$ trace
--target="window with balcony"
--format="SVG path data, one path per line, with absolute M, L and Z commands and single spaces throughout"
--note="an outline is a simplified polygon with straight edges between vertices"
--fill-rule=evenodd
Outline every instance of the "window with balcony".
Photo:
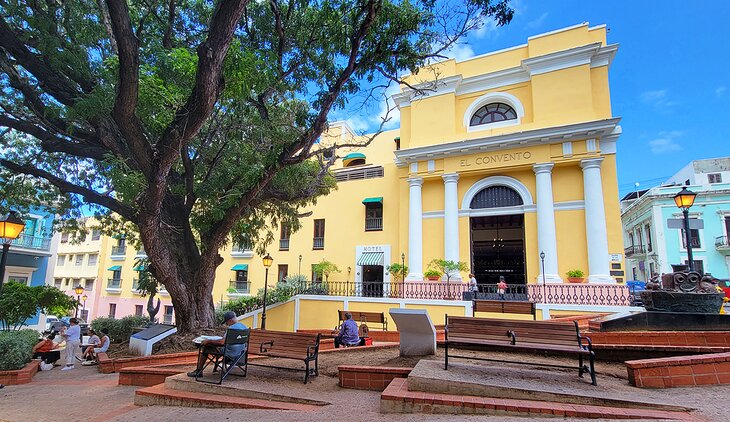
M 91 239 L 92 241 L 99 240 L 101 236 L 101 231 L 97 229 L 93 229 L 95 230 L 92 230 L 92 234 Z
M 280 242 L 279 249 L 283 251 L 289 250 L 290 242 L 291 228 L 290 224 L 282 223 L 280 233 Z
M 645 229 L 647 246 L 647 252 L 652 252 L 653 248 L 653 245 L 651 231 L 650 226 L 647 224 L 644 229 Z
M 108 279 L 107 284 L 107 289 L 117 290 L 122 288 L 121 287 L 122 282 L 121 277 L 121 266 L 116 266 L 109 269 L 112 271 L 112 277 Z
M 711 184 L 717 184 L 722 183 L 722 174 L 720 173 L 710 173 L 712 174 L 708 174 L 708 182 Z
M 68 243 L 69 239 L 69 233 L 62 233 L 60 242 L 63 243 Z
M 65 255 L 58 255 L 57 258 L 57 266 L 61 266 L 65 265 Z
M 324 249 L 325 224 L 325 219 L 314 219 L 314 230 L 313 245 L 313 249 L 318 250 Z
M 248 278 L 248 266 L 245 264 L 237 264 L 239 265 L 232 267 L 235 272 L 234 280 L 230 280 L 229 292 L 237 294 L 246 294 L 250 293 L 250 290 Z
M 701 246 L 700 233 L 699 229 L 690 229 L 690 240 L 692 248 L 700 248 Z M 682 245 L 683 249 L 687 249 L 686 240 L 686 236 L 685 231 L 683 228 L 681 231 Z
M 116 246 L 112 246 L 112 255 L 118 255 L 116 256 L 122 255 L 122 256 L 126 254 L 126 238 L 122 237 L 117 240 L 117 244 Z
M 87 236 L 85 231 L 78 232 L 79 242 L 85 242 Z
M 89 254 L 88 257 L 88 265 L 91 266 L 96 266 L 98 262 L 98 254 Z
M 81 286 L 81 279 L 79 278 L 74 278 L 73 281 L 72 285 L 74 288 L 78 286 Z
M 164 306 L 164 310 L 163 323 L 168 324 L 173 324 L 174 320 L 173 314 L 174 310 L 173 306 L 169 305 Z
M 61 289 L 63 280 L 62 278 L 55 278 L 54 281 L 54 287 L 58 289 Z
M 76 255 L 75 262 L 75 266 L 81 266 L 83 265 L 84 255 Z
M 239 242 L 234 244 L 232 248 L 232 254 L 239 255 L 248 255 L 252 256 L 253 243 L 247 236 L 243 236 L 245 237 Z
M 365 218 L 365 231 L 383 231 L 383 209 L 382 198 L 368 198 L 363 201 L 366 207 Z
M 143 305 L 135 305 L 135 316 L 143 316 Z
M 92 279 L 86 279 L 84 285 L 85 290 L 89 291 L 93 290 L 94 284 L 94 280 Z
M 108 317 L 111 318 L 115 318 L 116 312 L 116 304 L 114 303 L 110 303 L 109 306 L 109 310 Z
M 288 274 L 288 264 L 279 264 L 278 267 L 278 274 L 277 279 L 279 282 L 283 282 L 287 276 Z

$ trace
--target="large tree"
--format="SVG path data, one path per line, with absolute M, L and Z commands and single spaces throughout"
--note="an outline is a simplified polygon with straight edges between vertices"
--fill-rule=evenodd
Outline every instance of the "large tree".
M 171 295 L 181 332 L 215 324 L 211 293 L 217 266 L 223 261 L 218 251 L 230 241 L 253 240 L 261 247 L 273 238 L 267 225 L 285 222 L 298 228 L 298 210 L 335 186 L 327 170 L 334 160 L 318 154 L 317 140 L 327 127 L 327 115 L 361 92 L 364 101 L 377 100 L 376 91 L 387 83 L 404 83 L 397 75 L 420 68 L 441 57 L 470 30 L 493 18 L 501 26 L 513 17 L 507 0 L 350 0 L 291 1 L 115 0 L 1 0 L 0 5 L 0 146 L 0 184 L 6 204 L 53 203 L 71 221 L 89 206 L 104 222 L 104 230 L 134 232 L 146 251 L 152 273 Z

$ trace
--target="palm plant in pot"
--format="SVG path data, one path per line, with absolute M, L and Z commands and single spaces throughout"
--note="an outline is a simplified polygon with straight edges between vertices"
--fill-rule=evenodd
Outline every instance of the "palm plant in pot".
M 584 279 L 584 275 L 585 275 L 583 271 L 578 269 L 574 269 L 576 270 L 570 270 L 566 273 L 567 277 L 567 280 L 572 283 L 583 283 Z

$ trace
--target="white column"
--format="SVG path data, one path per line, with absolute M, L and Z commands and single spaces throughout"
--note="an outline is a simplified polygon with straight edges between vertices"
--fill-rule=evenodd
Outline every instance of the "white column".
M 407 179 L 409 184 L 409 231 L 408 262 L 409 272 L 405 281 L 423 281 L 422 260 L 422 190 L 423 179 L 419 177 L 415 177 Z
M 601 168 L 603 157 L 581 160 L 580 165 L 583 171 L 585 210 L 586 230 L 589 267 L 588 281 L 595 283 L 616 283 L 610 275 L 610 270 L 606 221 L 602 187 Z
M 552 283 L 561 283 L 562 281 L 558 271 L 558 253 L 556 235 L 556 229 L 554 211 L 554 205 L 551 173 L 554 166 L 554 163 L 540 163 L 533 166 L 536 177 L 537 204 L 538 257 L 541 251 L 545 253 L 544 268 L 544 275 L 541 261 L 537 281 L 540 284 L 544 278 L 545 282 Z
M 442 175 L 444 182 L 444 260 L 458 262 L 460 257 L 459 250 L 458 203 L 458 183 L 459 175 L 455 173 Z M 461 281 L 461 275 L 458 271 L 451 275 L 452 280 Z

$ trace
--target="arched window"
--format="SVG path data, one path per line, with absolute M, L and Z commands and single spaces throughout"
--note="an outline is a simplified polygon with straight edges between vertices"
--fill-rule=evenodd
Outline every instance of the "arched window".
M 479 108 L 471 117 L 470 126 L 476 126 L 498 122 L 517 119 L 517 114 L 511 106 L 503 103 L 491 103 Z
M 495 185 L 486 188 L 480 191 L 472 198 L 470 206 L 471 209 L 493 208 L 517 206 L 524 204 L 521 196 L 517 191 L 507 186 Z
M 350 167 L 355 166 L 362 165 L 366 164 L 366 156 L 361 153 L 351 153 L 342 158 L 344 168 L 345 167 Z

